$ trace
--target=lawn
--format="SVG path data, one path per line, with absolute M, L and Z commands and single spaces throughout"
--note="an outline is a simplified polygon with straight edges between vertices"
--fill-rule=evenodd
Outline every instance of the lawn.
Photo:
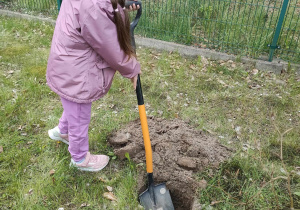
M 177 118 L 188 121 L 196 129 L 202 130 L 218 137 L 221 143 L 236 150 L 232 158 L 221 164 L 217 170 L 208 169 L 196 175 L 198 180 L 207 180 L 207 187 L 198 191 L 198 201 L 204 209 L 269 209 L 300 208 L 300 78 L 293 69 L 289 68 L 286 72 L 280 75 L 256 70 L 251 66 L 236 62 L 210 61 L 200 57 L 196 59 L 182 57 L 176 52 L 159 52 L 155 50 L 138 47 L 137 54 L 142 66 L 142 82 L 148 115 L 171 120 Z M 139 209 L 137 198 L 136 165 L 129 160 L 121 161 L 115 157 L 112 149 L 107 144 L 108 137 L 111 133 L 139 117 L 137 109 L 136 97 L 129 80 L 116 75 L 110 91 L 104 98 L 92 104 L 92 117 L 89 134 L 91 152 L 109 154 L 113 160 L 104 170 L 98 173 L 84 173 L 69 167 L 70 157 L 66 145 L 49 140 L 47 130 L 57 125 L 62 109 L 58 96 L 51 91 L 46 84 L 45 73 L 53 30 L 53 26 L 49 24 L 0 16 L 0 178 L 0 201 L 1 209 L 75 209 L 83 207 L 87 209 Z M 102 195 L 111 187 L 117 201 L 111 201 Z

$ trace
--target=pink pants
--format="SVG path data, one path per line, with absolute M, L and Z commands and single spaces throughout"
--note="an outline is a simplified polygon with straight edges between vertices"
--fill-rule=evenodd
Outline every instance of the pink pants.
M 72 102 L 61 97 L 61 101 L 63 106 L 64 112 L 63 110 L 62 116 L 59 121 L 59 125 L 58 126 L 62 134 L 68 134 L 69 140 L 69 145 L 68 149 L 70 153 L 73 160 L 78 161 L 82 160 L 86 155 L 89 150 L 88 132 L 91 115 L 91 103 L 78 103 Z

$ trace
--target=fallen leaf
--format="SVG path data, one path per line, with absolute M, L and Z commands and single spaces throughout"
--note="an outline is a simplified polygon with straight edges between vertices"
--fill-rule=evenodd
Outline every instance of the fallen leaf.
M 90 206 L 90 204 L 85 203 L 81 204 L 80 208 L 81 207 L 86 207 Z
M 157 111 L 159 115 L 162 115 L 163 113 L 163 111 L 159 110 Z
M 96 108 L 97 110 L 101 109 L 103 105 L 102 104 Z
M 100 177 L 99 176 L 99 180 L 105 183 L 107 182 L 104 178 Z
M 254 75 L 256 75 L 258 73 L 258 69 L 253 69 L 251 73 Z
M 190 68 L 193 70 L 197 69 L 196 68 L 194 65 L 190 65 Z
M 55 174 L 55 170 L 53 169 L 52 168 L 49 172 L 50 176 Z
M 241 128 L 242 127 L 238 126 L 234 128 L 237 134 L 240 135 L 241 133 Z
M 168 94 L 166 100 L 168 101 L 172 101 L 172 99 Z
M 113 190 L 114 189 L 110 186 L 108 186 L 106 187 L 109 192 L 112 192 Z
M 0 147 L 0 153 L 4 152 L 3 151 L 3 147 L 1 145 Z
M 280 171 L 284 174 L 286 174 L 287 173 L 284 168 L 280 168 Z
M 225 86 L 229 86 L 222 80 L 218 79 L 217 81 L 221 84 Z
M 242 147 L 243 151 L 246 151 L 250 148 L 252 147 L 248 144 L 244 143 Z
M 113 193 L 111 192 L 106 192 L 103 194 L 103 198 L 104 197 L 112 201 L 117 201 L 117 199 Z
M 212 201 L 210 205 L 211 205 L 211 206 L 222 202 L 224 201 Z
M 119 88 L 119 92 L 125 93 L 126 92 L 124 88 Z
M 138 209 L 143 209 L 144 210 L 144 207 L 140 205 L 138 205 Z
M 261 87 L 261 86 L 257 84 L 252 84 L 254 85 L 249 85 L 249 88 L 254 89 L 260 89 Z

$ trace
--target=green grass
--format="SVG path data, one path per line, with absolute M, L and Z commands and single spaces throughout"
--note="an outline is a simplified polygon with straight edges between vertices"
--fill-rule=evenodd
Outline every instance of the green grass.
M 148 115 L 172 120 L 177 117 L 188 121 L 197 129 L 202 129 L 215 135 L 224 144 L 235 149 L 232 159 L 220 165 L 218 170 L 208 169 L 196 175 L 199 180 L 205 179 L 208 183 L 206 188 L 198 191 L 199 202 L 206 209 L 213 207 L 217 209 L 277 209 L 290 208 L 292 199 L 295 210 L 300 208 L 300 133 L 300 85 L 299 78 L 292 68 L 287 74 L 277 75 L 264 72 L 252 73 L 253 68 L 240 63 L 220 62 L 212 62 L 202 58 L 192 59 L 181 57 L 178 53 L 160 52 L 150 49 L 138 48 L 137 53 L 142 66 L 142 83 Z M 53 26 L 42 23 L 4 17 L 0 16 L 0 147 L 4 149 L 0 154 L 0 201 L 1 209 L 57 209 L 61 207 L 68 209 L 80 208 L 83 204 L 88 209 L 138 209 L 136 182 L 137 177 L 136 166 L 130 161 L 112 160 L 106 169 L 99 173 L 84 173 L 68 168 L 70 157 L 66 145 L 54 142 L 47 137 L 47 130 L 57 125 L 62 109 L 58 96 L 46 86 L 45 73 L 53 30 Z M 136 97 L 129 81 L 117 74 L 110 91 L 103 99 L 93 103 L 90 131 L 90 149 L 92 153 L 104 153 L 114 156 L 106 141 L 109 135 L 115 130 L 138 118 L 136 107 Z M 110 185 L 119 202 L 113 203 L 102 196 Z M 281 161 L 281 140 L 283 159 Z M 56 173 L 50 175 L 52 168 Z

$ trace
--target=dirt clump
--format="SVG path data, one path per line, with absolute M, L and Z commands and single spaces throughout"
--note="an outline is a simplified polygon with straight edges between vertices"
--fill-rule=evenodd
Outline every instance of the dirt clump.
M 205 188 L 207 184 L 205 180 L 197 180 L 195 174 L 202 171 L 208 167 L 217 168 L 219 164 L 228 158 L 233 150 L 220 144 L 217 139 L 211 135 L 191 127 L 189 124 L 180 119 L 166 120 L 152 117 L 148 117 L 148 124 L 153 154 L 153 175 L 156 183 L 165 183 L 170 192 L 175 209 L 182 210 L 192 209 L 196 190 Z M 122 160 L 126 158 L 124 154 L 128 153 L 131 159 L 136 163 L 145 163 L 145 156 L 144 145 L 140 121 L 137 120 L 130 123 L 121 129 L 113 133 L 109 138 L 109 143 L 114 149 L 115 154 Z M 144 168 L 139 172 L 138 185 L 139 192 L 145 191 L 146 187 L 146 173 Z

